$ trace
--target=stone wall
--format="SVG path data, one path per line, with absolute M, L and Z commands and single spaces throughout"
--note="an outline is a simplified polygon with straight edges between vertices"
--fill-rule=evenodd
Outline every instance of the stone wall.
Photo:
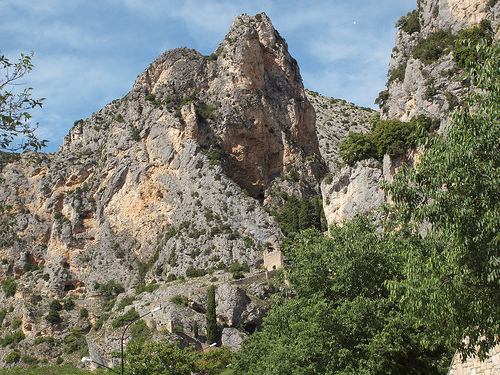
M 500 375 L 500 346 L 497 346 L 489 352 L 490 357 L 482 363 L 478 358 L 469 359 L 463 363 L 461 359 L 460 354 L 456 353 L 452 361 L 448 375 L 477 375 L 481 374 L 488 375 Z

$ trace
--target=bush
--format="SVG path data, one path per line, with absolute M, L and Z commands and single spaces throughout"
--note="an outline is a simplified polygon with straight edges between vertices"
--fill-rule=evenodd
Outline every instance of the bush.
M 14 349 L 5 359 L 6 364 L 15 363 L 19 362 L 19 361 L 21 357 L 19 352 L 15 350 Z
M 94 285 L 94 289 L 95 289 L 99 292 L 104 295 L 105 298 L 109 300 L 113 298 L 119 294 L 125 292 L 124 288 L 121 284 L 117 283 L 113 280 L 109 280 L 106 284 L 95 283 Z
M 47 322 L 51 323 L 52 324 L 57 324 L 63 321 L 58 311 L 54 310 L 49 310 L 49 312 L 45 318 Z
M 419 13 L 418 10 L 413 10 L 412 12 L 408 12 L 406 15 L 399 18 L 395 25 L 395 27 L 402 30 L 411 35 L 415 32 L 419 32 L 421 28 L 420 23 Z
M 18 343 L 25 339 L 25 334 L 21 331 L 17 331 L 11 334 L 7 334 L 2 340 L 1 345 L 2 347 L 6 347 L 9 345 Z
M 377 121 L 374 125 L 370 134 L 349 133 L 349 136 L 339 144 L 339 153 L 345 163 L 351 165 L 358 161 L 372 157 L 382 162 L 383 155 L 387 154 L 392 157 L 396 157 L 403 154 L 407 149 L 414 146 L 418 140 L 425 137 L 439 128 L 439 120 L 430 118 L 420 114 L 409 122 L 404 122 L 397 120 L 387 120 Z
M 420 40 L 413 50 L 412 54 L 414 58 L 421 60 L 424 65 L 427 65 L 433 62 L 438 60 L 447 50 L 450 47 L 454 44 L 455 38 L 450 32 L 446 32 L 442 30 L 439 30 L 428 37 Z
M 186 269 L 186 277 L 200 277 L 206 275 L 207 271 L 204 269 L 198 269 L 191 266 Z
M 476 48 L 476 46 L 481 39 L 485 39 L 488 44 L 490 45 L 493 39 L 493 33 L 491 27 L 491 22 L 488 20 L 482 20 L 479 25 L 469 29 L 459 31 L 459 40 L 457 41 L 453 50 L 453 57 L 458 66 L 462 68 L 467 68 L 478 59 Z
M 156 290 L 161 286 L 154 281 L 147 285 L 143 285 L 139 286 L 136 290 L 136 295 L 138 295 L 144 292 L 152 293 L 152 292 Z
M 120 302 L 117 307 L 117 311 L 121 311 L 127 306 L 131 305 L 134 300 L 134 297 L 124 297 Z
M 140 133 L 142 132 L 143 128 L 141 127 L 142 128 L 138 128 L 134 129 L 133 133 L 132 134 L 132 139 L 135 141 L 139 141 L 140 139 Z
M 352 132 L 349 132 L 348 137 L 343 140 L 339 145 L 339 154 L 342 158 L 345 163 L 349 165 L 354 165 L 357 161 L 370 158 L 375 156 L 375 145 L 373 144 L 371 136 L 368 134 L 364 134 Z
M 0 309 L 0 326 L 1 326 L 5 317 L 7 313 L 7 310 L 6 309 L 2 309 L 1 311 Z
M 133 307 L 127 311 L 124 315 L 118 317 L 111 323 L 113 327 L 114 328 L 118 328 L 124 326 L 128 324 L 139 317 L 139 313 L 136 311 L 134 307 Z
M 404 80 L 406 70 L 407 66 L 407 62 L 404 62 L 390 72 L 389 78 L 388 81 L 389 84 L 396 80 L 397 80 L 402 83 Z
M 71 334 L 64 339 L 65 349 L 65 354 L 69 355 L 77 351 L 81 351 L 85 349 L 87 345 L 86 340 L 83 334 L 79 330 L 73 329 L 72 328 L 71 333 Z
M 250 268 L 248 264 L 246 262 L 242 264 L 241 264 L 237 261 L 231 265 L 229 269 L 229 271 L 233 273 L 236 272 L 246 272 L 246 273 L 250 272 Z
M 6 279 L 2 284 L 2 288 L 5 294 L 5 297 L 10 297 L 14 296 L 17 289 L 17 285 L 14 278 L 8 278 L 10 279 Z
M 196 112 L 198 116 L 198 119 L 202 122 L 206 121 L 208 119 L 212 119 L 213 113 L 214 112 L 216 108 L 206 104 L 202 104 L 196 108 Z
M 79 317 L 80 319 L 84 319 L 88 318 L 89 314 L 87 309 L 84 307 L 83 306 L 80 310 Z
M 179 306 L 186 307 L 188 306 L 188 302 L 189 302 L 188 298 L 186 296 L 176 295 L 170 299 L 171 302 Z
M 97 332 L 103 326 L 104 322 L 108 319 L 109 315 L 110 314 L 103 314 L 96 322 L 94 325 L 94 328 Z
M 397 120 L 385 120 L 378 123 L 370 135 L 375 146 L 375 155 L 378 160 L 382 160 L 384 155 L 387 154 L 393 158 L 402 154 L 410 147 L 414 144 L 412 135 L 414 135 L 414 127 L 412 123 L 408 123 Z
M 38 363 L 38 361 L 36 357 L 33 357 L 29 355 L 24 355 L 22 358 L 22 362 L 27 364 L 30 365 L 34 365 Z
M 49 308 L 50 310 L 59 311 L 60 311 L 64 308 L 58 300 L 54 300 L 50 303 Z
M 73 310 L 75 306 L 75 304 L 73 300 L 71 299 L 65 299 L 63 305 L 64 310 L 69 311 Z
M 386 110 L 385 109 L 388 103 L 388 101 L 390 97 L 389 90 L 384 90 L 380 92 L 379 93 L 378 97 L 375 100 L 374 104 L 376 104 L 380 107 L 379 108 Z
M 145 321 L 141 319 L 131 326 L 130 329 L 131 342 L 137 343 L 142 345 L 145 343 L 149 336 L 150 332 L 150 330 Z
M 12 323 L 12 329 L 16 330 L 17 329 L 21 326 L 22 322 L 22 318 L 15 318 Z

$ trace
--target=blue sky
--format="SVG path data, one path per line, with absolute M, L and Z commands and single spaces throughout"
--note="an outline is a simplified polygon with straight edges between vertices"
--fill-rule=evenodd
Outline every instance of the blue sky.
M 399 17 L 416 8 L 416 0 L 335 0 L 325 1 L 268 0 L 240 1 L 218 0 L 43 0 L 1 0 L 0 51 L 13 61 L 23 52 L 35 51 L 34 70 L 24 81 L 34 89 L 33 96 L 46 98 L 43 109 L 33 112 L 35 122 L 39 122 L 38 137 L 50 140 L 45 152 L 56 152 L 75 120 L 85 119 L 111 101 L 124 96 L 131 88 L 138 75 L 159 55 L 169 49 L 186 46 L 207 55 L 213 53 L 231 26 L 233 16 L 245 13 L 251 15 L 266 11 L 274 26 L 287 41 L 291 55 L 298 61 L 305 87 L 327 96 L 344 99 L 362 106 L 372 107 L 378 92 L 384 89 L 391 51 L 395 42 L 395 23 Z

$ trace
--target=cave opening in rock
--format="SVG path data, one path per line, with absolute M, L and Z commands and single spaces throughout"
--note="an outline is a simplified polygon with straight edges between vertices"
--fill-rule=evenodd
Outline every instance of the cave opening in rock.
M 64 290 L 65 292 L 69 291 L 74 290 L 76 289 L 75 285 L 71 284 L 67 284 L 65 285 L 64 286 Z
M 258 326 L 254 323 L 246 323 L 248 324 L 244 324 L 244 330 L 250 334 L 250 335 L 254 333 L 256 331 L 257 327 Z

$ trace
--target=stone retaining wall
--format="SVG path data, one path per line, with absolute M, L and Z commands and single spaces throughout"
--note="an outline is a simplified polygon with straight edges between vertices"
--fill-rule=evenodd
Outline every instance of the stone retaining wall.
M 492 349 L 489 353 L 490 357 L 482 363 L 477 357 L 470 359 L 463 363 L 461 359 L 460 354 L 456 353 L 452 361 L 448 375 L 500 375 L 500 345 Z

